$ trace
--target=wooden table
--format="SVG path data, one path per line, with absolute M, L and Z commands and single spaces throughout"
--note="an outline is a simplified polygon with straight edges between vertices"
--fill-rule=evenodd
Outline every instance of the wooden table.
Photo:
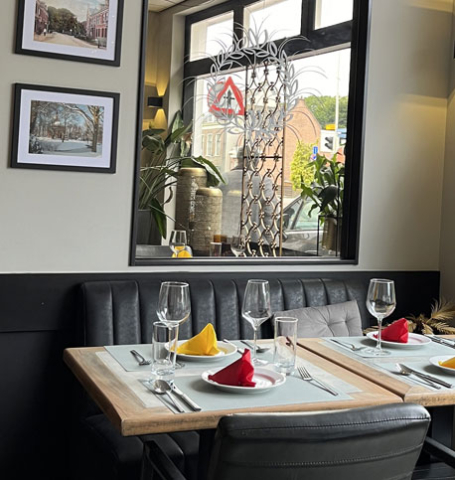
M 249 412 L 289 412 L 334 410 L 402 402 L 400 396 L 350 371 L 342 366 L 336 365 L 319 355 L 303 349 L 298 349 L 298 355 L 315 365 L 333 374 L 359 389 L 359 393 L 350 393 L 352 400 L 296 404 L 244 410 L 238 409 L 182 414 L 175 414 L 163 405 L 152 408 L 145 408 L 143 404 L 130 388 L 125 383 L 127 372 L 116 374 L 102 362 L 97 354 L 106 350 L 101 347 L 94 348 L 76 348 L 64 350 L 64 360 L 92 398 L 104 412 L 115 427 L 125 436 L 178 431 L 211 429 L 216 427 L 220 418 L 228 413 Z
M 379 368 L 375 368 L 364 363 L 361 358 L 357 359 L 344 354 L 341 350 L 337 350 L 326 345 L 326 340 L 314 338 L 316 339 L 300 339 L 299 343 L 303 348 L 324 358 L 362 377 L 371 381 L 397 395 L 405 402 L 418 404 L 429 407 L 434 406 L 440 406 L 455 405 L 455 391 L 446 389 L 434 390 L 418 385 L 412 385 L 401 380 L 400 376 L 392 376 Z

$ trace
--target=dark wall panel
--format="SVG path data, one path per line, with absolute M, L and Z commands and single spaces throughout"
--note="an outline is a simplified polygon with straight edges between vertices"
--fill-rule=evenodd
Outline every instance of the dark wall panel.
M 60 332 L 18 332 L 0 334 L 0 459 L 0 477 L 6 480 L 29 479 L 64 480 L 67 470 L 66 450 L 68 430 L 65 425 L 70 407 L 67 391 L 71 378 L 62 361 L 62 351 L 71 340 Z

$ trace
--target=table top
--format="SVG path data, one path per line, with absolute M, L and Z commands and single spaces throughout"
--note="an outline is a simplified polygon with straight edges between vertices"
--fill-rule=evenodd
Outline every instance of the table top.
M 367 360 L 373 361 L 373 359 L 355 358 L 351 353 L 346 350 L 346 355 L 342 349 L 334 349 L 327 345 L 327 339 L 319 338 L 299 339 L 299 346 L 326 359 L 371 381 L 397 395 L 405 402 L 410 403 L 416 403 L 425 406 L 434 406 L 455 405 L 455 389 L 446 389 L 436 390 L 415 384 L 415 386 L 403 380 L 403 377 L 390 375 L 380 368 L 375 368 L 372 364 L 368 364 Z M 374 361 L 383 363 L 393 361 L 388 357 L 382 357 L 380 360 L 374 359 Z M 447 336 L 445 337 L 455 339 L 455 336 Z
M 305 349 L 298 349 L 297 353 L 299 357 L 343 380 L 356 388 L 356 392 L 350 394 L 351 400 L 309 402 L 296 404 L 243 409 L 235 409 L 175 414 L 158 400 L 155 406 L 147 407 L 128 385 L 134 374 L 124 371 L 122 367 L 115 369 L 110 368 L 101 358 L 104 351 L 108 355 L 104 347 L 93 347 L 91 348 L 74 348 L 65 350 L 64 355 L 65 362 L 91 397 L 104 412 L 116 428 L 125 436 L 167 432 L 215 428 L 222 416 L 232 413 L 249 412 L 287 412 L 335 410 L 401 402 L 401 397 L 364 377 L 356 374 L 340 365 L 335 364 L 319 355 Z

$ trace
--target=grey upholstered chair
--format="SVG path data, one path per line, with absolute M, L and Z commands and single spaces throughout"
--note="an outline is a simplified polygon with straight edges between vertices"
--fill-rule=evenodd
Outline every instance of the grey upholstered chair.
M 317 414 L 285 414 L 235 415 L 222 418 L 218 426 L 208 468 L 207 480 L 293 480 L 297 479 L 314 480 L 410 480 L 420 453 L 430 421 L 430 416 L 423 406 L 408 404 L 393 404 L 379 407 Z M 144 459 L 143 479 L 184 480 L 184 476 L 160 450 L 156 443 L 147 444 Z

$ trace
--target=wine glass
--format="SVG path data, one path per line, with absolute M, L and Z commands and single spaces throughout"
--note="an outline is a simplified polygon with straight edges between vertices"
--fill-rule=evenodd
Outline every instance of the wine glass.
M 157 315 L 160 321 L 161 321 L 170 327 L 183 324 L 189 317 L 191 312 L 191 308 L 189 284 L 184 282 L 178 282 L 170 281 L 168 282 L 162 282 L 160 290 L 157 311 Z M 173 360 L 175 368 L 183 368 L 182 364 L 176 362 L 176 354 L 178 342 L 178 328 L 175 337 L 175 344 L 169 347 L 174 351 Z
M 252 361 L 253 365 L 262 365 L 267 363 L 266 361 L 258 359 L 256 354 L 257 344 L 257 333 L 261 324 L 271 317 L 272 314 L 270 302 L 270 291 L 269 282 L 265 280 L 258 280 L 254 279 L 248 281 L 245 291 L 242 309 L 242 315 L 252 326 L 254 333 L 254 345 Z
M 184 250 L 185 250 L 187 243 L 187 235 L 185 230 L 173 230 L 171 233 L 169 245 L 175 256 L 178 257 L 179 253 L 180 252 Z
M 246 243 L 245 236 L 241 235 L 237 235 L 239 236 L 234 236 L 231 238 L 230 247 L 231 250 L 237 258 L 243 255 L 245 251 L 246 247 Z
M 394 281 L 386 279 L 371 279 L 370 282 L 367 296 L 366 305 L 368 310 L 377 320 L 379 329 L 378 330 L 377 343 L 375 348 L 369 348 L 364 352 L 377 356 L 384 356 L 389 354 L 389 352 L 382 350 L 381 339 L 381 332 L 383 319 L 389 316 L 396 308 L 396 298 Z

